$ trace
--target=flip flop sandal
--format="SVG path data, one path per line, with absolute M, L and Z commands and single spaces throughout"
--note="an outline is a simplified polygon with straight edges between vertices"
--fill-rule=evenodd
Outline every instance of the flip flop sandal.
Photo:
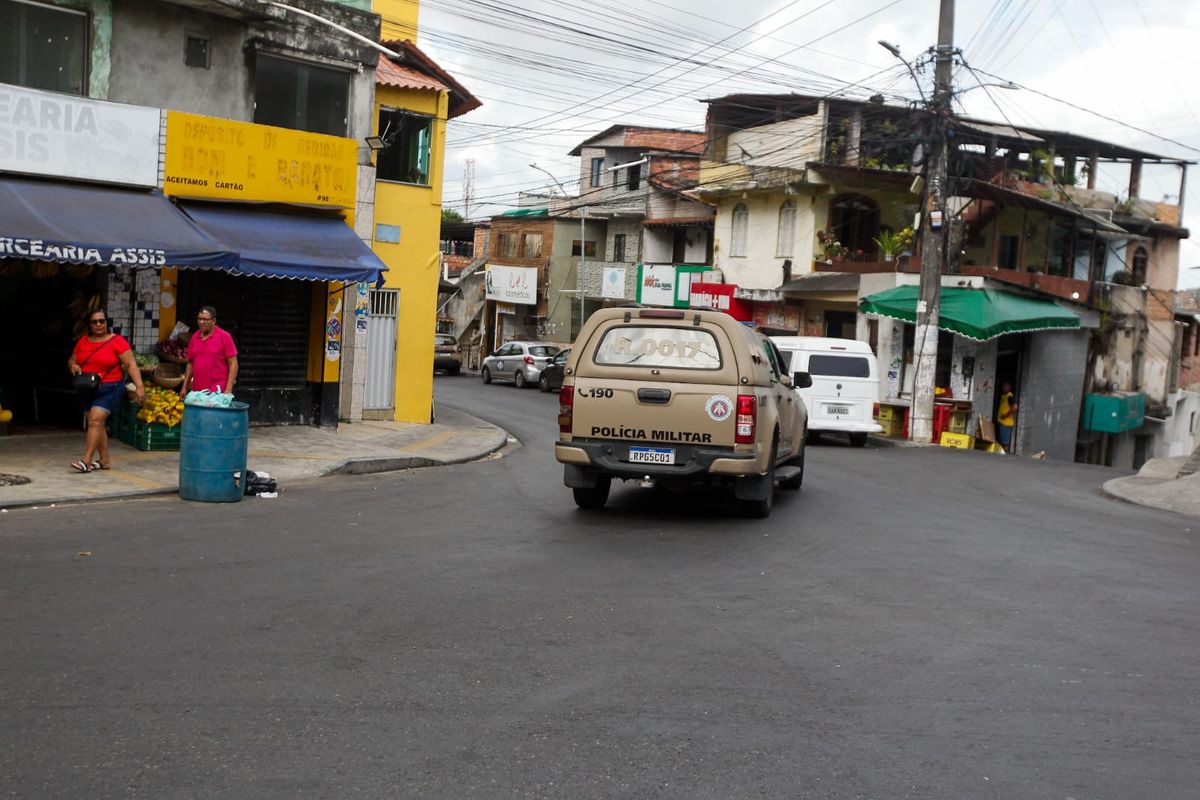
M 98 460 L 94 460 L 91 465 L 92 471 L 99 470 L 107 470 L 111 469 L 111 464 L 104 464 Z
M 81 460 L 73 461 L 70 467 L 79 473 L 90 473 L 94 468 Z

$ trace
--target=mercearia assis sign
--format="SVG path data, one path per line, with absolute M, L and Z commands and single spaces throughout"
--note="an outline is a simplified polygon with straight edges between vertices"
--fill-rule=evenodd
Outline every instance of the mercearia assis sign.
M 142 266 L 163 266 L 167 264 L 165 251 L 159 249 L 112 246 L 103 246 L 75 243 L 48 242 L 44 240 L 12 237 L 0 237 L 0 256 L 18 257 L 39 260 L 80 264 Z

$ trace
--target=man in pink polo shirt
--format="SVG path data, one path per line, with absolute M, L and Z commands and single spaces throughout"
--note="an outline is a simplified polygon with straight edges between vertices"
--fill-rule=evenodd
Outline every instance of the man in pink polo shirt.
M 180 393 L 185 396 L 190 391 L 201 391 L 205 389 L 216 392 L 233 393 L 238 371 L 237 351 L 230 333 L 216 325 L 216 314 L 213 306 L 204 306 L 199 310 L 197 320 L 199 330 L 191 336 L 186 352 L 187 364 Z

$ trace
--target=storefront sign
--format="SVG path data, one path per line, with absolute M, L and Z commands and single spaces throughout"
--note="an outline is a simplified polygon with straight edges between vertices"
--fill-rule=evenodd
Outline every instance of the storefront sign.
M 353 209 L 356 201 L 357 145 L 352 139 L 169 111 L 167 115 L 165 193 L 177 196 L 315 205 Z
M 799 331 L 801 322 L 800 308 L 764 303 L 755 303 L 753 318 L 756 325 L 761 328 L 769 328 L 782 330 Z
M 34 260 L 84 264 L 140 266 L 164 266 L 167 262 L 166 251 L 158 249 L 58 242 L 50 242 L 40 239 L 31 239 L 12 237 L 0 237 L 0 257 L 28 258 Z
M 603 273 L 603 278 L 601 290 L 601 296 L 605 298 L 621 299 L 625 298 L 625 294 L 626 272 L 624 268 L 609 267 L 605 267 Z
M 734 297 L 736 285 L 732 284 L 717 284 L 694 282 L 691 286 L 690 303 L 693 308 L 706 308 L 723 311 L 729 314 L 740 321 L 749 321 L 753 319 L 753 308 L 749 302 Z
M 637 301 L 645 305 L 672 306 L 676 305 L 676 283 L 677 277 L 675 265 L 642 265 L 639 272 L 639 280 Z
M 485 278 L 487 299 L 516 304 L 537 305 L 537 269 L 488 265 Z
M 150 187 L 157 186 L 160 109 L 97 101 L 0 84 L 0 171 Z

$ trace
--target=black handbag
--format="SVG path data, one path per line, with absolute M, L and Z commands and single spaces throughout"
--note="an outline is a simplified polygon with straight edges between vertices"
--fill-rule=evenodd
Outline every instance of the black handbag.
M 80 373 L 73 376 L 72 381 L 73 388 L 78 394 L 85 395 L 93 394 L 99 391 L 101 383 L 101 375 L 98 373 L 81 371 Z M 81 370 L 86 363 L 97 353 L 104 349 L 103 346 L 92 351 L 79 366 Z M 107 345 L 108 341 L 103 344 Z
M 101 377 L 98 373 L 90 372 L 82 372 L 73 376 L 73 387 L 76 392 L 80 394 L 89 394 L 97 392 L 101 383 Z

